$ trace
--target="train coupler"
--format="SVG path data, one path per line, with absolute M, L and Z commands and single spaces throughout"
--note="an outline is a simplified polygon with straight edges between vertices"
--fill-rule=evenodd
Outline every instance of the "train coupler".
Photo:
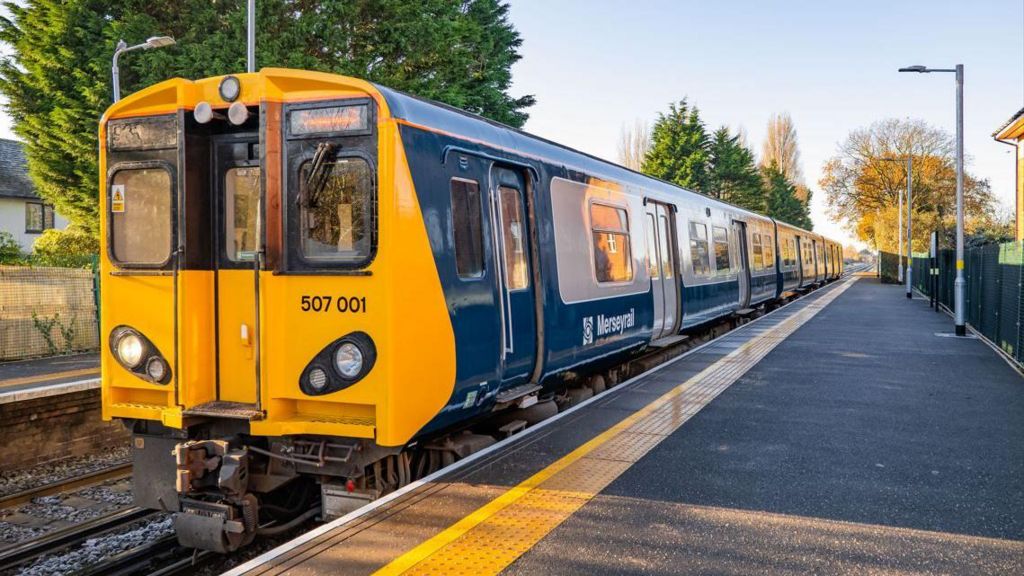
M 243 449 L 233 449 L 225 440 L 194 440 L 178 444 L 174 450 L 176 465 L 176 485 L 180 509 L 174 516 L 174 528 L 181 545 L 227 554 L 251 542 L 256 534 L 259 513 L 257 497 L 248 491 L 249 475 L 249 453 Z

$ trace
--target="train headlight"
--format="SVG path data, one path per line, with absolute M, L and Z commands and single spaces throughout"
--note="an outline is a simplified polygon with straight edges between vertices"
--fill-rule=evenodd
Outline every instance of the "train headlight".
M 363 368 L 364 360 L 362 352 L 357 345 L 352 342 L 343 342 L 336 350 L 334 356 L 335 367 L 340 375 L 344 378 L 350 380 L 355 378 L 359 375 Z
M 114 349 L 118 360 L 128 368 L 136 368 L 142 363 L 145 347 L 141 337 L 137 333 L 126 331 L 118 339 Z
M 307 380 L 311 389 L 317 392 L 322 392 L 326 387 L 328 383 L 328 378 L 326 372 L 320 368 L 314 368 L 308 372 Z
M 222 99 L 227 102 L 234 102 L 239 97 L 241 88 L 239 79 L 234 76 L 225 76 L 222 80 L 219 86 L 219 93 Z
M 376 346 L 368 334 L 356 331 L 335 340 L 324 347 L 310 360 L 299 377 L 299 388 L 305 394 L 315 396 L 333 393 L 357 384 L 371 372 L 376 360 Z
M 169 368 L 166 361 L 159 357 L 151 357 L 146 364 L 146 374 L 155 382 L 161 383 L 164 382 L 169 373 Z
M 109 345 L 113 357 L 126 369 L 141 379 L 160 384 L 165 384 L 170 381 L 171 373 L 169 364 L 160 353 L 154 344 L 136 329 L 121 325 L 110 332 Z

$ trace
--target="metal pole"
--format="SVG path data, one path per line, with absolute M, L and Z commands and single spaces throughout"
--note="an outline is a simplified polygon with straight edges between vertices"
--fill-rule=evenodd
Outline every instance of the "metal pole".
M 960 336 L 966 336 L 965 315 L 965 296 L 966 282 L 964 276 L 964 217 L 963 172 L 964 157 L 963 140 L 963 96 L 964 68 L 962 64 L 956 64 L 956 155 L 956 274 L 954 286 L 955 308 L 955 335 Z
M 113 101 L 117 103 L 120 99 L 119 72 L 118 61 L 120 55 L 128 46 L 122 38 L 117 45 L 112 60 L 112 73 L 113 95 Z
M 255 0 L 247 0 L 247 71 L 252 74 L 256 69 L 255 44 Z
M 902 283 L 904 279 L 903 252 L 903 241 L 904 237 L 903 232 L 903 222 L 902 218 L 903 210 L 903 194 L 898 191 L 898 282 Z
M 907 189 L 906 193 L 907 197 L 907 251 L 908 265 L 906 273 L 906 298 L 912 299 L 912 281 L 913 263 L 912 240 L 912 155 L 908 155 L 907 160 Z

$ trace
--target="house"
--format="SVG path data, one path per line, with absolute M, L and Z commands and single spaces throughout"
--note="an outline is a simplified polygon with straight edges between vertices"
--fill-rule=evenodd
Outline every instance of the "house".
M 27 165 L 21 143 L 12 140 L 0 139 L 0 232 L 8 232 L 16 239 L 26 253 L 31 252 L 34 240 L 46 229 L 55 228 L 64 229 L 67 225 L 67 220 L 54 212 L 53 207 L 45 203 L 36 193 L 27 173 Z
M 1016 241 L 1024 240 L 1024 189 L 1024 108 L 1022 108 L 998 129 L 993 133 L 993 137 L 1000 142 L 1015 146 L 1016 150 L 1015 158 L 1016 174 L 1016 204 L 1015 208 L 1016 226 Z

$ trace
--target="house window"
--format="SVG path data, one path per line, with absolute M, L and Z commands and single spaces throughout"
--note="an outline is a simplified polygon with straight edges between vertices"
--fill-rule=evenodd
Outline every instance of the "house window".
M 590 209 L 596 280 L 600 283 L 625 282 L 632 280 L 632 262 L 629 239 L 628 217 L 625 209 L 594 203 Z
M 25 233 L 40 233 L 45 230 L 54 228 L 54 216 L 53 207 L 42 203 L 32 202 L 25 203 Z

